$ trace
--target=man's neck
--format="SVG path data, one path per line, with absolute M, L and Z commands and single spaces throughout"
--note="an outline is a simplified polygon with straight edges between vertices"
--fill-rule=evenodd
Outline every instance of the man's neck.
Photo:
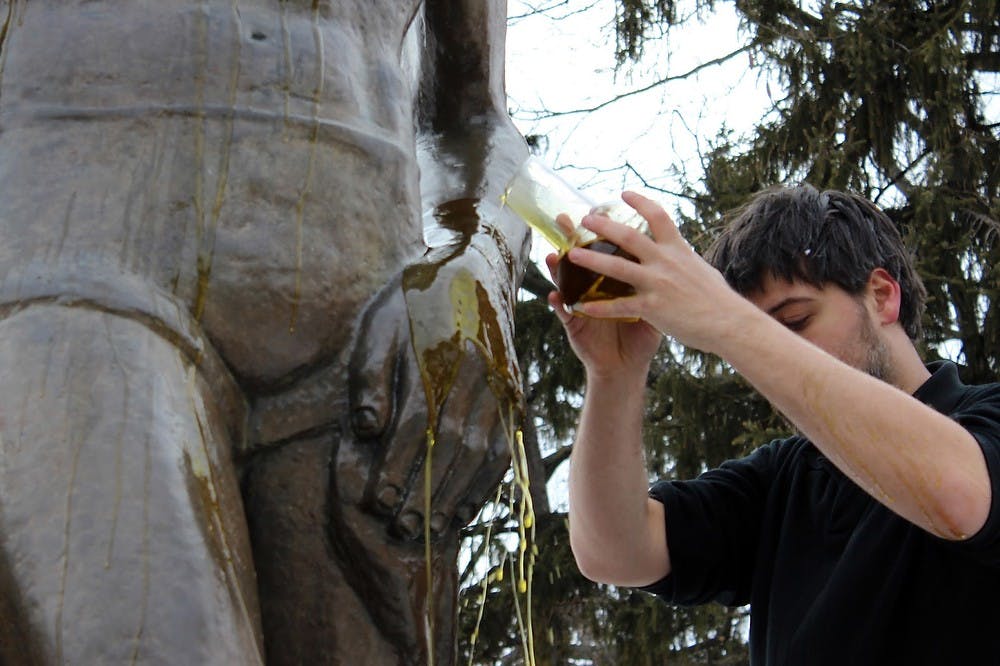
M 888 341 L 892 363 L 892 372 L 891 383 L 898 388 L 911 395 L 930 377 L 930 373 L 910 339 L 900 330 L 898 335 L 894 336 Z

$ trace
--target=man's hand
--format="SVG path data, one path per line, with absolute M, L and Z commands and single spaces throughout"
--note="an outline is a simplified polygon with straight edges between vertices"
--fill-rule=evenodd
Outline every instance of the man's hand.
M 686 346 L 712 352 L 718 336 L 726 332 L 728 313 L 734 309 L 741 310 L 754 307 L 729 287 L 722 275 L 696 253 L 686 242 L 665 210 L 653 201 L 635 193 L 625 192 L 622 199 L 647 220 L 652 237 L 598 214 L 584 216 L 582 225 L 636 257 L 636 262 L 582 248 L 571 249 L 568 257 L 573 263 L 632 285 L 636 291 L 634 295 L 613 300 L 578 304 L 578 311 L 592 318 L 639 318 L 659 331 L 673 337 Z
M 552 291 L 547 299 L 565 328 L 571 347 L 590 374 L 629 372 L 646 374 L 650 362 L 660 343 L 662 336 L 653 326 L 642 320 L 598 319 L 580 314 L 571 314 L 558 291 Z M 545 258 L 549 271 L 554 277 L 558 260 L 557 254 L 550 254 Z M 577 304 L 578 312 L 583 309 Z

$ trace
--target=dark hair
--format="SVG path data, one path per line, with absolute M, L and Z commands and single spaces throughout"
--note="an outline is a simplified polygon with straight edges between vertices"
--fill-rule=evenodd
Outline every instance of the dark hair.
M 899 231 L 887 215 L 863 197 L 831 190 L 820 192 L 810 185 L 767 189 L 757 194 L 745 205 L 731 212 L 721 233 L 706 253 L 706 259 L 716 267 L 735 290 L 745 295 L 759 289 L 767 273 L 779 279 L 802 281 L 821 288 L 831 282 L 855 297 L 863 291 L 872 270 L 883 267 L 900 285 L 902 294 L 899 321 L 913 340 L 920 338 L 926 291 L 913 265 L 913 258 L 904 245 Z

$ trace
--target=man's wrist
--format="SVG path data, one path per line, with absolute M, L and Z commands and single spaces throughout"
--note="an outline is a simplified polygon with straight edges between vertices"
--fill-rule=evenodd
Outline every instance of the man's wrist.
M 644 393 L 649 370 L 649 363 L 641 366 L 619 366 L 615 368 L 599 368 L 585 364 L 586 384 L 588 390 L 612 391 L 626 393 L 640 392 Z
M 719 316 L 714 319 L 715 333 L 703 350 L 716 355 L 728 362 L 732 362 L 734 356 L 741 356 L 750 344 L 756 342 L 773 330 L 773 326 L 780 326 L 769 314 L 765 313 L 752 303 L 741 296 L 735 295 L 731 303 L 727 303 L 719 308 Z

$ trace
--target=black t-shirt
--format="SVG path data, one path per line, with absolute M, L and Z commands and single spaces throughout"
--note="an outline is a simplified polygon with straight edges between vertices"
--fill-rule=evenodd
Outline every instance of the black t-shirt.
M 1000 665 L 1000 384 L 968 386 L 961 383 L 955 365 L 946 362 L 929 365 L 933 376 L 913 395 L 961 424 L 977 439 L 985 455 L 993 489 L 992 504 L 986 525 L 969 539 L 957 543 L 940 539 L 897 516 L 854 484 L 803 437 L 774 441 L 742 459 L 731 461 L 692 480 L 657 482 L 649 493 L 665 505 L 672 575 L 646 589 L 680 605 L 717 601 L 729 605 L 751 604 L 751 663 L 770 666 L 875 665 Z

